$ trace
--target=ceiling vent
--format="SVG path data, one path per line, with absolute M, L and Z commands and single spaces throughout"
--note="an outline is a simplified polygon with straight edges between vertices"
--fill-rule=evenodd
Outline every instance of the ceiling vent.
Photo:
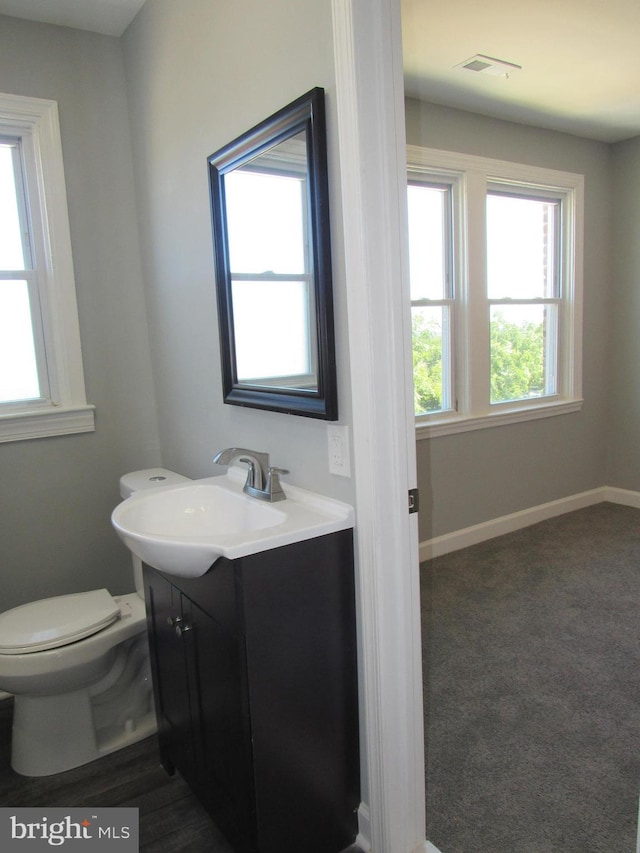
M 521 70 L 522 66 L 477 53 L 476 55 L 453 67 L 458 68 L 479 74 L 491 76 L 500 76 L 508 78 L 513 73 Z

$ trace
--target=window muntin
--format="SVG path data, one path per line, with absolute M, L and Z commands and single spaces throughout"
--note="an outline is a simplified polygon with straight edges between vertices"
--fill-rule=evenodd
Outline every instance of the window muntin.
M 416 406 L 417 437 L 427 437 L 580 410 L 581 406 L 581 370 L 582 247 L 584 176 L 408 145 L 408 181 L 451 185 L 453 234 L 450 271 L 451 321 L 450 327 L 453 403 L 449 412 L 435 409 L 424 413 Z M 527 243 L 517 232 L 508 241 L 506 228 L 499 225 L 506 214 L 533 234 Z M 515 350 L 523 351 L 518 371 L 514 371 Z M 500 262 L 490 255 L 502 246 L 503 258 Z M 410 259 L 414 252 L 409 209 Z M 412 268 L 412 310 L 415 314 L 413 280 Z M 504 374 L 512 373 L 512 382 L 504 382 Z

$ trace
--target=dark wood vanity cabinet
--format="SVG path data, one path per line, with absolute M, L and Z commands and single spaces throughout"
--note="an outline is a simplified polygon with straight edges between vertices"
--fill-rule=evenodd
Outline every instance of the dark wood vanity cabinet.
M 219 559 L 204 577 L 189 580 L 166 575 L 145 565 L 145 589 L 161 760 L 167 771 L 179 770 L 238 853 L 338 853 L 354 842 L 357 832 L 357 809 L 360 803 L 355 614 L 352 531 L 347 530 L 235 560 Z

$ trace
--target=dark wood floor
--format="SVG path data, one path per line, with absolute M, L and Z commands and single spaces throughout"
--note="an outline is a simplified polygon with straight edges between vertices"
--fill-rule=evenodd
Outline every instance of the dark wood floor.
M 105 807 L 126 806 L 139 808 L 140 834 L 140 850 L 146 853 L 233 853 L 232 849 L 218 831 L 184 781 L 177 774 L 170 778 L 159 764 L 155 736 L 79 768 L 47 777 L 31 778 L 17 775 L 10 766 L 10 735 L 13 703 L 9 700 L 0 703 L 0 805 L 20 807 L 81 807 L 86 806 Z
M 15 774 L 10 765 L 10 747 L 12 712 L 12 700 L 0 701 L 0 806 L 29 807 L 107 807 L 126 806 L 139 808 L 140 852 L 149 853 L 234 853 L 179 774 L 169 777 L 159 763 L 155 736 L 79 768 L 47 777 L 29 778 Z M 361 853 L 358 847 L 353 847 L 343 853 Z M 304 852 L 304 842 L 301 842 L 300 853 Z

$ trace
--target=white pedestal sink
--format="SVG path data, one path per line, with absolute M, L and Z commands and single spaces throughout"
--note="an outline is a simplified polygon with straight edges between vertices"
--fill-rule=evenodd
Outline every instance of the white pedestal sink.
M 136 493 L 117 506 L 112 515 L 112 524 L 127 547 L 145 563 L 166 573 L 183 577 L 201 577 L 219 557 L 237 558 L 353 527 L 354 511 L 350 505 L 289 485 L 284 486 L 287 499 L 274 505 L 261 502 L 242 493 L 246 471 L 230 467 L 226 474 Z

